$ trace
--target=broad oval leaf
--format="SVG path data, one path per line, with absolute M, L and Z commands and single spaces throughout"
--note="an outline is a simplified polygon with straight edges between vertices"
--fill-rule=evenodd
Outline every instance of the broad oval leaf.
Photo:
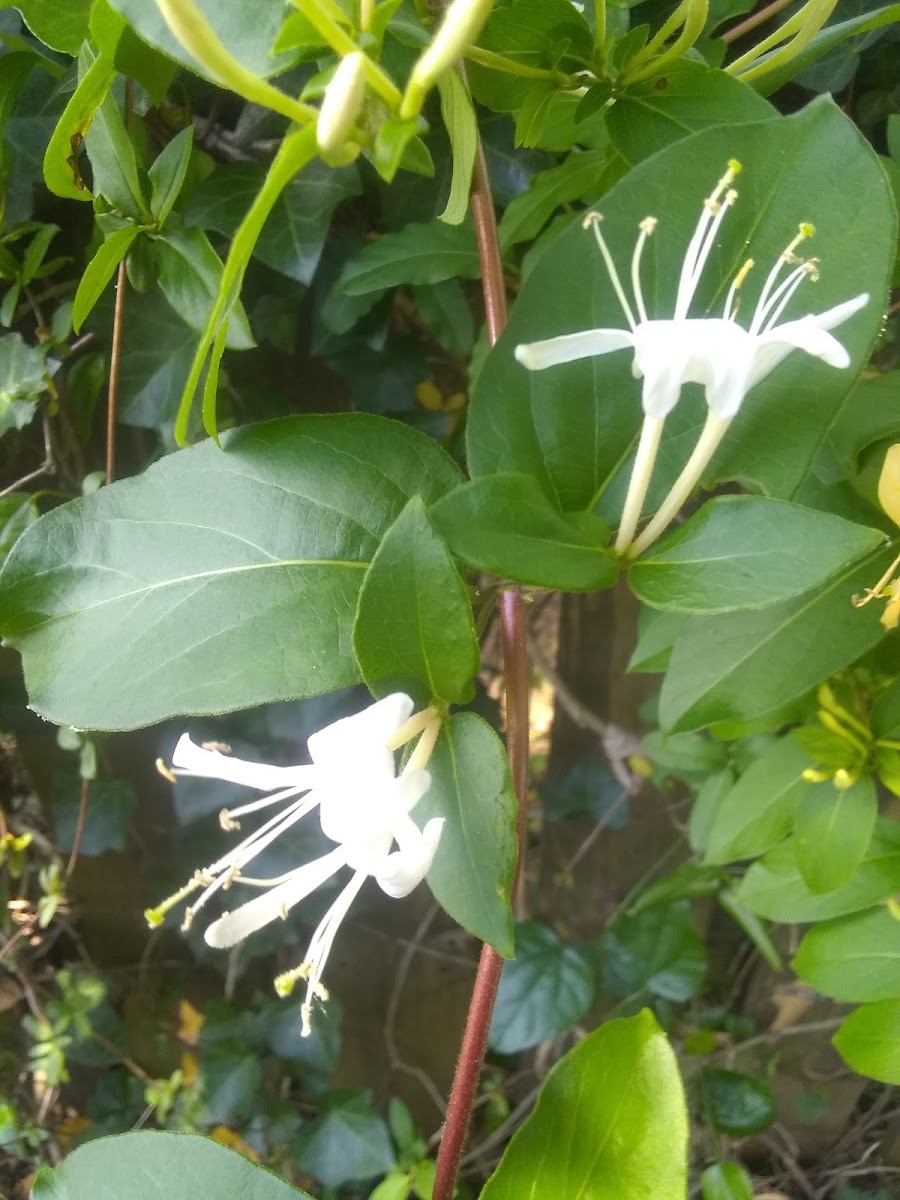
M 739 1072 L 717 1067 L 706 1067 L 701 1074 L 699 1084 L 700 1101 L 704 1119 L 716 1129 L 735 1137 L 742 1137 L 762 1131 L 774 1121 L 777 1114 L 775 1099 L 771 1089 L 763 1080 Z
M 583 1039 L 554 1066 L 541 1090 L 534 1110 L 511 1140 L 498 1167 L 481 1193 L 482 1200 L 521 1200 L 525 1197 L 539 1197 L 543 1200 L 572 1200 L 575 1196 L 598 1200 L 684 1200 L 687 1187 L 687 1115 L 680 1075 L 674 1053 L 652 1014 L 646 1009 L 634 1017 L 609 1021 Z
M 433 508 L 433 518 L 455 554 L 473 565 L 504 578 L 531 585 L 575 591 L 594 590 L 612 586 L 618 575 L 618 565 L 605 550 L 609 532 L 607 524 L 592 514 L 564 514 L 549 500 L 535 479 L 523 474 L 500 474 L 474 480 L 448 494 Z
M 613 995 L 634 1007 L 652 996 L 678 1003 L 685 1002 L 700 991 L 706 971 L 707 959 L 706 949 L 695 928 L 691 903 L 677 900 L 663 907 L 646 909 L 635 916 L 620 916 L 605 932 L 599 944 L 603 986 Z
M 437 220 L 429 223 L 412 223 L 396 233 L 387 233 L 346 264 L 336 287 L 347 295 L 359 295 L 403 284 L 432 284 L 451 278 L 478 278 L 482 271 L 471 222 L 453 226 Z
M 863 776 L 848 788 L 839 789 L 830 780 L 810 787 L 799 797 L 794 820 L 794 848 L 801 874 L 812 891 L 817 894 L 832 892 L 846 884 L 857 870 L 870 844 L 878 812 L 878 805 L 875 784 L 871 776 Z
M 426 878 L 435 898 L 458 924 L 508 958 L 514 952 L 510 897 L 517 855 L 516 828 L 517 805 L 503 744 L 487 723 L 471 712 L 455 713 L 444 727 L 428 765 L 432 780 L 430 789 L 416 806 L 416 821 L 420 824 L 436 816 L 445 820 L 439 848 Z
M 861 610 L 852 609 L 852 596 L 874 585 L 893 557 L 894 550 L 879 551 L 838 574 L 820 588 L 764 609 L 687 618 L 673 649 L 660 697 L 660 724 L 673 731 L 698 729 L 723 720 L 747 721 L 767 715 L 773 708 L 773 696 L 786 704 L 850 664 L 873 647 L 885 636 L 875 604 Z
M 839 331 L 855 368 L 865 360 L 881 322 L 881 305 L 892 263 L 896 221 L 888 186 L 875 154 L 830 99 L 822 98 L 792 117 L 707 129 L 683 139 L 639 164 L 603 198 L 604 233 L 623 274 L 633 253 L 640 220 L 652 214 L 660 223 L 644 255 L 644 297 L 651 316 L 670 317 L 683 257 L 706 197 L 729 158 L 743 162 L 738 201 L 723 223 L 692 312 L 720 315 L 729 285 L 750 252 L 759 265 L 742 286 L 743 306 L 751 312 L 765 277 L 801 221 L 815 222 L 823 277 L 805 303 L 818 312 L 867 290 L 873 298 L 867 308 Z M 630 352 L 623 351 L 530 373 L 512 357 L 515 345 L 592 328 L 622 328 L 625 320 L 590 234 L 575 219 L 536 262 L 502 336 L 486 360 L 475 387 L 467 432 L 470 465 L 474 476 L 515 470 L 532 474 L 556 496 L 563 510 L 594 509 L 617 476 L 618 497 L 641 418 L 640 385 L 632 377 Z M 853 369 L 841 372 L 795 352 L 750 393 L 708 473 L 710 480 L 739 478 L 774 496 L 790 497 L 820 445 L 822 435 L 854 380 Z M 703 418 L 702 405 L 686 395 L 670 421 L 674 437 L 664 439 L 653 484 L 664 489 L 684 465 Z M 791 438 L 772 436 L 789 419 Z M 842 162 L 840 186 L 836 186 L 833 163 Z
M 819 924 L 806 933 L 793 960 L 793 968 L 802 979 L 823 994 L 839 1000 L 861 1002 L 900 998 L 900 923 L 886 907 L 879 906 L 865 912 Z
M 743 1167 L 733 1162 L 717 1162 L 706 1168 L 700 1178 L 702 1200 L 753 1200 L 753 1188 L 749 1177 Z
M 242 1200 L 296 1200 L 307 1196 L 264 1168 L 254 1165 L 243 1156 L 205 1137 L 152 1131 L 143 1131 L 97 1139 L 77 1148 L 54 1170 L 43 1169 L 37 1174 L 31 1194 L 32 1200 L 82 1200 L 101 1191 L 133 1200 L 220 1200 L 228 1196 L 240 1196 Z
M 808 756 L 788 735 L 771 744 L 763 755 L 754 760 L 733 786 L 719 801 L 706 839 L 705 862 L 723 864 L 764 853 L 791 830 L 796 802 L 810 786 L 802 777 L 802 772 L 811 765 Z
M 480 660 L 471 607 L 465 588 L 446 546 L 432 524 L 418 496 L 412 498 L 382 540 L 363 582 L 353 634 L 353 646 L 365 681 L 376 694 L 383 694 L 404 686 L 410 678 L 427 689 L 427 699 L 459 703 L 470 701 Z
M 832 1039 L 834 1045 L 843 1058 L 855 1071 L 886 1083 L 900 1084 L 900 999 L 879 1001 L 859 1007 L 847 1017 Z
M 813 893 L 800 875 L 792 837 L 772 848 L 761 860 L 752 864 L 738 885 L 736 898 L 750 910 L 765 918 L 785 923 L 805 923 L 843 916 L 867 909 L 900 890 L 900 824 L 894 820 L 882 819 L 877 822 L 875 832 L 867 851 L 850 880 L 833 892 L 819 894 Z
M 692 517 L 653 546 L 629 571 L 629 582 L 637 597 L 653 607 L 697 614 L 762 608 L 808 591 L 850 563 L 878 547 L 884 540 L 883 533 L 822 512 L 781 501 L 752 496 L 728 496 L 712 499 Z
M 30 31 L 43 43 L 55 50 L 75 57 L 88 34 L 88 19 L 94 0 L 17 0 L 16 5 Z
M 361 582 L 380 540 L 413 494 L 430 504 L 459 481 L 457 467 L 432 440 L 398 423 L 363 414 L 287 418 L 234 430 L 224 438 L 224 453 L 211 442 L 168 456 L 137 478 L 121 482 L 50 512 L 19 541 L 5 565 L 0 586 L 0 632 L 22 653 L 32 707 L 57 723 L 88 728 L 127 728 L 149 724 L 178 713 L 222 712 L 265 702 L 321 694 L 360 678 L 351 645 L 351 629 Z
M 594 999 L 595 989 L 594 971 L 586 954 L 581 950 L 563 942 L 550 927 L 538 921 L 529 921 L 516 925 L 516 957 L 504 965 L 488 1037 L 488 1045 L 498 1053 L 511 1054 L 535 1045 L 566 1030 L 582 1017 Z

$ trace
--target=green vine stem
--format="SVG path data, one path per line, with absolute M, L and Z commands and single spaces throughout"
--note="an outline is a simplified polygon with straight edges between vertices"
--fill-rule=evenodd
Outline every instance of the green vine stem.
M 448 1105 L 444 1130 L 437 1157 L 433 1200 L 451 1200 L 481 1069 L 503 961 L 492 946 L 483 945 Z M 520 589 L 508 589 L 500 593 L 499 610 L 503 650 L 503 667 L 506 689 L 507 750 L 518 803 L 517 823 L 519 860 L 512 891 L 515 896 L 521 864 L 527 795 L 529 697 L 524 606 Z M 487 330 L 490 344 L 495 344 L 506 323 L 507 312 L 505 288 L 494 207 L 483 150 L 480 140 L 476 154 L 471 202 L 481 266 Z

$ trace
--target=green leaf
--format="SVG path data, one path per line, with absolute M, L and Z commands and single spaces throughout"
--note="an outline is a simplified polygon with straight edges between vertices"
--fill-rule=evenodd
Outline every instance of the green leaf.
M 396 1159 L 385 1121 L 373 1109 L 371 1095 L 367 1092 L 337 1093 L 334 1101 L 302 1128 L 295 1152 L 299 1168 L 329 1187 L 336 1187 L 349 1181 L 366 1179 L 386 1173 L 395 1167 Z
M 896 225 L 892 198 L 877 159 L 856 128 L 824 97 L 794 116 L 749 124 L 715 126 L 686 137 L 640 163 L 603 197 L 603 231 L 621 273 L 627 273 L 642 217 L 656 216 L 660 223 L 644 257 L 643 288 L 647 310 L 654 318 L 670 317 L 685 252 L 700 215 L 702 202 L 730 157 L 743 162 L 738 201 L 723 220 L 691 314 L 720 316 L 727 289 L 750 252 L 758 265 L 742 285 L 742 311 L 752 312 L 766 276 L 802 219 L 815 222 L 823 275 L 808 305 L 819 312 L 861 291 L 880 297 L 887 289 Z M 533 474 L 565 510 L 597 508 L 612 521 L 620 512 L 641 415 L 641 386 L 631 375 L 631 354 L 623 351 L 530 372 L 514 359 L 514 346 L 590 328 L 623 328 L 623 314 L 591 235 L 576 219 L 547 245 L 530 272 L 502 337 L 487 357 L 474 387 L 467 429 L 469 464 L 474 477 L 507 471 Z M 710 482 L 737 479 L 773 496 L 790 499 L 821 444 L 822 434 L 868 355 L 881 319 L 875 301 L 839 332 L 852 360 L 850 371 L 838 371 L 795 352 L 750 393 L 708 472 Z M 657 462 L 654 487 L 664 491 L 684 465 L 702 424 L 705 405 L 688 389 L 669 421 Z M 834 161 L 844 164 L 840 187 L 835 187 Z M 773 436 L 789 418 L 791 438 Z
M 716 1129 L 731 1136 L 742 1137 L 765 1130 L 775 1119 L 777 1112 L 775 1100 L 771 1089 L 764 1081 L 742 1073 L 716 1067 L 706 1067 L 701 1074 L 699 1090 L 702 1113 L 705 1120 Z
M 159 226 L 164 225 L 182 188 L 190 161 L 193 145 L 193 126 L 188 126 L 175 136 L 162 151 L 148 170 L 151 188 L 150 210 Z
M 403 284 L 433 284 L 449 278 L 478 278 L 482 272 L 471 222 L 453 227 L 439 220 L 429 223 L 408 225 L 399 232 L 385 234 L 345 265 L 337 286 L 345 294 L 356 295 Z
M 264 78 L 278 74 L 293 63 L 293 55 L 273 54 L 272 49 L 285 16 L 285 7 L 281 0 L 255 0 L 252 20 L 247 19 L 246 0 L 197 0 L 197 6 L 215 30 L 216 34 L 229 53 L 249 71 Z M 109 0 L 113 8 L 121 14 L 144 40 L 172 59 L 204 77 L 206 72 L 182 46 L 169 28 L 158 5 L 144 0 Z
M 832 1039 L 834 1046 L 848 1065 L 859 1073 L 889 1084 L 900 1084 L 900 1000 L 884 1000 L 859 1007 L 847 1017 Z
M 416 807 L 417 822 L 443 816 L 445 823 L 438 852 L 426 878 L 434 897 L 457 923 L 507 957 L 513 953 L 512 921 L 510 899 L 517 849 L 515 828 L 517 808 L 505 751 L 496 733 L 474 713 L 455 713 L 443 729 L 428 765 L 432 786 Z
M 762 94 L 769 95 L 778 90 L 802 71 L 829 53 L 847 39 L 900 21 L 900 4 L 893 4 L 829 25 L 822 29 L 800 50 L 782 65 L 762 75 L 754 85 Z M 778 52 L 774 51 L 768 56 L 764 56 L 752 65 L 754 69 L 765 64 L 767 58 Z
M 871 727 L 873 735 L 877 738 L 896 739 L 900 733 L 900 677 L 888 685 L 878 697 L 873 707 L 871 715 Z
M 624 162 L 606 149 L 584 151 L 575 149 L 560 166 L 535 174 L 529 182 L 528 190 L 515 197 L 506 208 L 499 224 L 500 245 L 504 251 L 515 244 L 535 238 L 558 208 L 589 195 L 595 197 L 601 194 L 620 178 L 624 171 Z
M 754 90 L 720 70 L 712 69 L 703 64 L 682 59 L 668 67 L 665 75 L 666 87 L 661 91 L 658 78 L 630 88 L 611 106 L 606 119 L 611 141 L 629 165 L 642 161 L 676 141 L 698 131 L 720 124 L 759 122 L 776 117 L 776 110 Z
M 85 142 L 92 169 L 95 194 L 103 196 L 113 209 L 136 220 L 149 220 L 150 214 L 138 173 L 137 163 L 134 150 L 115 97 L 109 92 L 94 111 L 93 118 L 85 133 Z
M 16 0 L 16 6 L 29 29 L 39 40 L 52 49 L 73 56 L 77 55 L 82 43 L 88 34 L 88 16 L 94 0 Z
M 751 1181 L 745 1170 L 738 1163 L 728 1162 L 717 1162 L 708 1167 L 702 1172 L 700 1180 L 702 1200 L 753 1200 L 753 1189 Z
M 317 160 L 307 164 L 300 174 L 290 178 L 274 202 L 252 250 L 254 256 L 271 268 L 305 285 L 311 284 L 322 253 L 334 209 L 345 199 L 360 192 L 359 173 L 357 167 L 330 168 Z M 232 238 L 260 190 L 267 175 L 264 167 L 249 163 L 218 165 L 192 195 L 186 207 L 184 221 Z
M 98 302 L 103 292 L 115 273 L 119 264 L 126 256 L 132 245 L 141 232 L 140 226 L 129 224 L 107 236 L 105 240 L 87 265 L 78 285 L 72 308 L 72 322 L 75 333 L 79 332 L 83 323 Z
M 38 512 L 35 504 L 31 497 L 23 493 L 11 492 L 0 498 L 0 567 L 4 562 L 16 541 L 38 518 Z
M 464 221 L 468 212 L 471 181 L 478 141 L 478 127 L 471 99 L 467 88 L 456 71 L 452 70 L 443 73 L 438 81 L 442 118 L 450 140 L 452 155 L 452 172 L 450 190 L 446 205 L 438 219 L 452 225 L 459 225 Z
M 488 1037 L 489 1047 L 500 1054 L 513 1054 L 562 1033 L 582 1017 L 594 999 L 595 987 L 593 970 L 584 952 L 563 942 L 553 930 L 538 920 L 517 924 L 515 936 L 516 949 L 515 958 L 504 964 Z
M 788 736 L 784 736 L 772 744 L 761 757 L 755 759 L 730 790 L 719 802 L 707 838 L 705 861 L 709 863 L 724 864 L 763 853 L 788 833 L 791 828 L 796 803 L 811 786 L 802 777 L 802 772 L 809 767 L 808 755 Z
M 805 923 L 842 916 L 869 908 L 900 890 L 900 828 L 895 820 L 881 819 L 877 823 L 869 848 L 851 879 L 839 889 L 825 894 L 813 893 L 800 875 L 792 838 L 786 839 L 751 866 L 738 885 L 737 896 L 742 903 L 761 916 L 784 923 Z
M 2 571 L 0 626 L 10 644 L 22 650 L 31 704 L 57 723 L 87 728 L 124 728 L 150 724 L 175 713 L 228 711 L 270 701 L 320 694 L 359 679 L 351 644 L 352 623 L 365 570 L 383 536 L 413 494 L 430 503 L 457 482 L 458 470 L 433 441 L 401 424 L 364 414 L 286 418 L 229 432 L 223 454 L 212 442 L 166 457 L 143 474 L 53 510 L 19 540 Z
M 152 242 L 159 269 L 159 287 L 176 312 L 195 330 L 204 331 L 209 314 L 223 285 L 223 265 L 204 232 L 197 228 L 178 228 L 171 225 Z M 225 346 L 235 349 L 247 349 L 255 344 L 245 312 L 239 300 L 235 300 L 230 310 Z
M 85 184 L 77 164 L 78 147 L 86 134 L 97 110 L 106 97 L 116 74 L 115 66 L 110 59 L 100 56 L 92 61 L 90 51 L 85 47 L 83 57 L 86 68 L 60 119 L 56 124 L 44 155 L 43 164 L 44 181 L 51 192 L 64 198 L 86 201 L 92 200 L 92 194 Z
M 455 555 L 480 568 L 505 578 L 532 585 L 580 591 L 594 590 L 611 586 L 618 576 L 618 566 L 605 549 L 609 531 L 605 523 L 593 514 L 562 514 L 534 479 L 523 474 L 499 474 L 468 482 L 444 498 L 432 512 L 433 519 Z
M 29 49 L 10 52 L 4 55 L 3 73 L 0 77 L 0 172 L 5 172 L 7 152 L 2 137 L 17 100 L 33 68 L 41 63 L 41 58 Z
M 430 178 L 434 174 L 434 166 L 429 152 L 418 135 L 423 129 L 423 118 L 405 120 L 395 117 L 389 117 L 379 126 L 371 151 L 372 160 L 379 175 L 387 183 L 391 183 L 401 166 Z
M 44 352 L 38 347 L 28 345 L 20 333 L 9 333 L 0 337 L 0 406 L 7 402 L 37 398 L 47 389 L 47 365 Z
M 206 369 L 203 396 L 203 425 L 209 434 L 217 440 L 216 404 L 219 367 L 224 351 L 229 318 L 238 303 L 244 276 L 256 243 L 267 219 L 284 189 L 294 177 L 316 154 L 315 128 L 310 127 L 290 131 L 283 140 L 250 207 L 233 238 L 217 292 L 193 359 L 175 425 L 176 440 L 183 443 L 186 438 L 194 396 Z
M 474 321 L 469 303 L 461 284 L 455 278 L 431 285 L 420 285 L 412 287 L 413 299 L 422 319 L 443 346 L 451 353 L 466 357 L 471 353 L 475 337 Z
M 707 961 L 706 949 L 695 929 L 690 902 L 680 901 L 663 908 L 650 908 L 636 915 L 619 917 L 604 934 L 599 944 L 603 983 L 608 992 L 631 1005 L 643 1003 L 651 996 L 675 1002 L 684 1002 L 700 992 L 705 974 Z
M 732 610 L 764 608 L 812 589 L 837 571 L 879 546 L 884 540 L 883 532 L 854 524 L 839 517 L 780 501 L 750 496 L 724 496 L 709 501 L 694 516 L 661 539 L 629 571 L 629 583 L 638 598 L 655 607 L 690 613 L 720 613 Z
M 41 1169 L 31 1191 L 32 1200 L 78 1200 L 97 1193 L 99 1184 L 112 1195 L 127 1196 L 131 1200 L 170 1200 L 190 1194 L 192 1200 L 220 1200 L 225 1196 L 240 1195 L 242 1200 L 292 1200 L 307 1196 L 264 1168 L 256 1166 L 241 1155 L 207 1138 L 193 1135 L 143 1131 L 98 1139 L 77 1147 L 56 1170 Z
M 664 671 L 668 665 L 672 650 L 677 638 L 685 624 L 686 619 L 683 614 L 651 609 L 644 606 L 640 611 L 638 621 L 638 639 L 627 667 L 628 672 L 655 672 Z
M 361 589 L 353 635 L 354 650 L 364 679 L 375 694 L 385 694 L 412 679 L 427 689 L 428 703 L 434 700 L 460 704 L 471 699 L 480 656 L 467 592 L 444 542 L 435 530 L 418 496 L 414 496 L 387 531 L 367 571 Z
M 34 236 L 30 241 L 23 257 L 21 271 L 20 280 L 23 285 L 31 283 L 33 279 L 40 276 L 39 272 L 49 247 L 59 230 L 59 226 L 52 224 L 43 224 L 36 232 Z
M 761 919 L 737 899 L 735 889 L 731 887 L 722 889 L 717 898 L 725 911 L 740 925 L 763 959 L 773 971 L 780 972 L 783 968 L 780 954 L 772 939 L 769 931 Z
M 684 1200 L 687 1188 L 687 1117 L 680 1075 L 674 1054 L 651 1013 L 646 1010 L 631 1018 L 609 1021 L 583 1039 L 554 1066 L 541 1089 L 534 1111 L 512 1138 L 499 1165 L 481 1193 L 481 1200 L 521 1200 L 530 1195 L 546 1200 L 570 1200 L 577 1196 L 598 1200 Z
M 864 775 L 846 789 L 839 789 L 830 780 L 808 788 L 798 799 L 794 822 L 794 847 L 800 872 L 811 891 L 818 894 L 836 891 L 851 879 L 869 848 L 878 812 L 878 805 L 875 784 L 872 778 Z
M 687 862 L 662 878 L 655 881 L 641 891 L 637 899 L 626 912 L 630 916 L 636 916 L 646 910 L 661 905 L 667 905 L 683 899 L 695 899 L 715 894 L 720 888 L 725 877 L 722 871 L 716 866 Z
M 660 725 L 671 730 L 692 730 L 726 720 L 748 721 L 770 712 L 776 696 L 783 704 L 802 695 L 864 654 L 885 637 L 876 606 L 854 611 L 850 598 L 875 584 L 892 559 L 893 549 L 876 553 L 835 576 L 820 588 L 764 609 L 689 618 L 675 644 L 660 696 Z
M 815 926 L 804 935 L 792 964 L 795 971 L 802 979 L 824 995 L 840 1000 L 858 1002 L 900 998 L 900 923 L 886 907 L 879 906 L 864 912 L 826 922 Z

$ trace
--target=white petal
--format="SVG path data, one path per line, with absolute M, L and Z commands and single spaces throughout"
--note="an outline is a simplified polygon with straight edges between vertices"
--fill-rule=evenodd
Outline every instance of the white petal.
M 835 328 L 864 307 L 869 301 L 869 294 L 862 294 L 819 314 L 809 314 L 771 329 L 758 338 L 749 387 L 755 386 L 795 349 L 800 349 L 838 369 L 844 369 L 850 365 L 849 355 L 843 346 L 825 331 Z
M 321 827 L 326 836 L 337 842 L 350 843 L 362 843 L 390 833 L 396 821 L 410 812 L 430 787 L 431 777 L 428 771 L 419 769 L 404 772 L 401 776 L 386 781 L 375 779 L 346 788 L 331 783 L 316 792 L 319 799 Z
M 338 847 L 328 854 L 300 867 L 285 881 L 219 918 L 206 929 L 204 937 L 209 946 L 225 949 L 233 946 L 275 919 L 282 917 L 294 906 L 327 880 L 347 863 L 343 847 Z
M 820 314 L 809 317 L 819 328 L 829 330 L 836 327 L 867 305 L 870 298 L 868 293 L 864 293 L 831 308 Z
M 634 345 L 634 337 L 629 331 L 614 329 L 594 329 L 527 344 L 520 344 L 515 349 L 515 357 L 522 365 L 531 370 L 540 370 L 551 366 L 576 360 L 605 354 Z
M 346 787 L 361 786 L 371 781 L 373 776 L 382 779 L 394 778 L 394 753 L 387 748 L 387 743 L 402 727 L 412 714 L 414 703 L 410 697 L 402 693 L 394 693 L 370 705 L 359 713 L 341 719 L 312 735 L 308 740 L 308 749 L 314 765 L 341 780 Z
M 382 890 L 393 898 L 401 898 L 409 894 L 424 878 L 431 866 L 440 840 L 444 824 L 444 818 L 434 818 L 429 820 L 421 832 L 409 820 L 415 831 L 415 837 L 411 837 L 405 830 L 400 849 L 388 855 L 377 871 L 372 872 Z
M 228 781 L 267 791 L 294 786 L 298 792 L 312 788 L 315 775 L 314 767 L 306 765 L 286 767 L 262 763 L 251 762 L 196 745 L 187 733 L 179 739 L 172 756 L 173 766 L 179 771 L 189 775 Z

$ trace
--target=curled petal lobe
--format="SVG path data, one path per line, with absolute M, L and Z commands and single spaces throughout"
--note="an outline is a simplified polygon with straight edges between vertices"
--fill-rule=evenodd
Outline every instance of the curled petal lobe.
M 303 865 L 293 872 L 289 878 L 215 921 L 205 931 L 205 942 L 215 948 L 230 948 L 276 919 L 285 916 L 288 911 L 326 881 L 347 863 L 346 847 L 340 846 L 328 854 Z
M 399 826 L 394 830 L 400 849 L 388 855 L 379 868 L 372 873 L 382 890 L 393 898 L 401 898 L 409 894 L 425 877 L 433 861 L 441 836 L 444 824 L 444 818 L 434 818 L 427 822 L 421 833 L 407 817 L 408 827 L 402 830 Z
M 314 765 L 349 787 L 370 788 L 374 779 L 385 780 L 394 777 L 394 756 L 386 744 L 411 717 L 414 705 L 410 697 L 402 693 L 394 693 L 371 705 L 359 713 L 340 719 L 309 737 L 308 749 Z
M 196 745 L 187 733 L 179 738 L 172 756 L 172 762 L 177 771 L 190 775 L 236 783 L 269 792 L 294 785 L 299 792 L 312 787 L 314 772 L 310 766 L 298 766 L 286 767 L 246 761 L 221 752 Z
M 515 350 L 515 358 L 529 370 L 541 370 L 554 365 L 605 354 L 634 345 L 633 335 L 629 331 L 614 329 L 593 329 L 531 343 L 518 345 Z

